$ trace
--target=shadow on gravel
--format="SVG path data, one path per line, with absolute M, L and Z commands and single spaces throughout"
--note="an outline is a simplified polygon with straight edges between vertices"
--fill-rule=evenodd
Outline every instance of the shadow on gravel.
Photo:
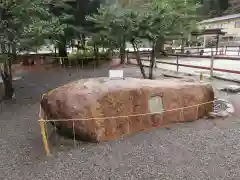
M 7 100 L 2 103 L 10 105 L 13 104 L 19 104 L 23 105 L 26 104 L 39 103 L 41 98 L 42 94 L 46 93 L 51 90 L 69 82 L 84 78 L 87 78 L 101 76 L 107 76 L 108 74 L 108 70 L 104 70 L 100 69 L 94 71 L 92 70 L 86 70 L 66 69 L 68 70 L 60 69 L 52 69 L 52 70 L 36 72 L 30 72 L 26 74 L 24 74 L 20 80 L 14 82 L 14 85 L 16 97 L 14 100 Z M 1 87 L 0 94 L 2 97 L 3 93 L 3 87 Z

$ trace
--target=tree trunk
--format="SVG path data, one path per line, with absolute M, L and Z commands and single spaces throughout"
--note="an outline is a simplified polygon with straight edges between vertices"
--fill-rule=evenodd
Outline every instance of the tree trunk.
M 57 48 L 55 43 L 54 48 L 54 56 L 57 57 Z
M 181 53 L 184 54 L 184 50 L 185 40 L 186 39 L 182 38 L 181 45 Z
M 120 64 L 124 64 L 125 60 L 125 54 L 126 44 L 125 40 L 124 40 L 121 45 L 120 50 L 120 60 L 121 58 Z
M 99 49 L 97 45 L 95 43 L 94 46 L 94 52 L 96 63 L 96 67 L 100 66 L 99 65 Z
M 79 53 L 81 44 L 81 43 L 78 39 L 77 46 L 77 53 Z
M 132 41 L 132 45 L 134 49 L 134 53 L 135 53 L 138 64 L 140 68 L 141 73 L 144 79 L 146 79 L 147 78 L 145 72 L 142 62 L 140 58 L 139 51 L 137 47 L 137 46 L 134 41 Z
M 12 83 L 12 73 L 11 69 L 12 63 L 12 58 L 9 54 L 8 57 L 4 62 L 3 67 L 3 69 L 1 69 L 1 75 L 3 82 L 4 85 L 4 89 L 5 95 L 4 95 L 6 99 L 12 99 L 14 94 L 14 89 Z
M 67 53 L 66 42 L 60 42 L 58 43 L 59 57 L 67 57 Z
M 166 52 L 164 50 L 164 42 L 165 42 L 164 38 L 160 38 L 156 41 L 155 50 L 155 55 L 157 58 L 160 57 L 160 52 L 165 56 L 167 56 Z
M 58 43 L 58 49 L 59 57 L 64 58 L 63 60 L 63 64 L 66 66 L 69 64 L 67 56 L 66 40 L 67 39 L 62 38 L 64 39 L 60 39 L 62 40 Z
M 6 74 L 4 76 L 4 81 L 3 79 L 4 83 L 4 93 L 5 93 L 4 95 L 5 99 L 12 99 L 14 95 L 14 89 L 12 83 L 12 79 L 10 75 Z
M 84 51 L 86 50 L 86 37 L 83 33 L 81 36 L 81 46 Z
M 12 62 L 15 63 L 17 59 L 17 52 L 16 43 L 13 43 L 12 48 Z
M 155 48 L 155 42 L 153 42 L 152 46 L 151 57 L 150 61 L 149 74 L 149 79 L 153 79 L 153 70 L 155 62 L 155 50 L 156 46 Z

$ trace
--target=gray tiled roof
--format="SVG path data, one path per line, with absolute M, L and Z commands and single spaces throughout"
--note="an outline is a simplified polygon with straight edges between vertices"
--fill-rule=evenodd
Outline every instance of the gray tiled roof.
M 199 24 L 209 23 L 218 21 L 227 20 L 231 19 L 240 18 L 240 14 L 232 14 L 234 15 L 229 15 L 213 18 L 204 20 L 199 22 Z

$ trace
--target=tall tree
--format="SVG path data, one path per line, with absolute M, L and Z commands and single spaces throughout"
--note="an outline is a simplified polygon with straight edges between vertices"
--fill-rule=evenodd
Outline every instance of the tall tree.
M 200 0 L 196 0 L 202 4 L 202 6 L 198 11 L 203 18 L 207 18 L 216 17 L 224 15 L 224 14 L 226 10 L 229 6 L 228 0 Z
M 15 1 L 0 1 L 0 41 L 2 50 L 2 53 L 6 55 L 3 65 L 0 70 L 1 76 L 2 77 L 5 89 L 5 98 L 13 98 L 14 90 L 12 84 L 12 73 L 11 68 L 14 55 L 13 55 L 17 48 L 21 46 L 23 41 L 29 43 L 38 40 L 42 38 L 46 38 L 50 34 L 58 34 L 62 32 L 63 27 L 59 22 L 58 18 L 52 15 L 49 10 L 47 2 L 40 0 L 27 0 Z
M 85 42 L 85 37 L 87 33 L 91 30 L 91 25 L 88 21 L 87 22 L 85 17 L 88 15 L 96 12 L 102 2 L 101 0 L 65 0 L 61 3 L 60 4 L 58 0 L 52 0 L 51 5 L 51 11 L 57 16 L 67 17 L 65 16 L 72 17 L 67 19 L 65 18 L 59 20 L 63 23 L 68 25 L 67 26 L 67 27 L 64 31 L 64 35 L 58 37 L 58 42 L 59 56 L 64 57 L 68 56 L 67 55 L 67 45 L 74 39 L 78 39 L 81 43 L 81 47 L 84 48 Z
M 229 0 L 229 7 L 226 11 L 227 14 L 235 14 L 240 13 L 240 0 Z
M 100 9 L 98 13 L 88 19 L 95 23 L 96 27 L 99 29 L 98 36 L 103 39 L 107 39 L 114 44 L 121 46 L 122 39 L 124 38 L 124 40 L 132 43 L 138 64 L 139 64 L 140 68 L 143 78 L 152 78 L 153 76 L 152 72 L 156 54 L 156 46 L 158 39 L 163 40 L 169 35 L 178 33 L 184 31 L 188 31 L 192 28 L 189 24 L 193 23 L 196 18 L 196 9 L 198 6 L 194 1 L 178 0 L 179 1 L 171 0 L 152 0 L 144 1 L 144 3 L 138 4 L 138 0 L 134 1 L 132 0 L 130 6 L 125 6 L 124 8 L 116 6 L 111 6 L 105 7 Z M 139 42 L 143 39 L 148 40 L 152 45 L 151 63 L 150 66 L 149 76 L 147 76 L 144 69 L 141 61 L 138 46 L 139 48 Z M 141 8 L 137 8 L 140 6 L 141 4 Z
M 56 42 L 56 46 L 58 47 L 59 56 L 62 57 L 66 57 L 67 55 L 67 44 L 71 39 L 74 34 L 73 31 L 73 29 L 74 19 L 75 21 L 73 7 L 74 6 L 76 5 L 76 0 L 64 0 L 60 1 L 56 0 L 51 0 L 49 4 L 50 4 L 50 10 L 55 16 L 59 17 L 60 22 L 61 24 L 65 24 L 67 25 L 65 29 L 64 28 L 64 33 L 56 37 L 51 37 L 52 40 Z

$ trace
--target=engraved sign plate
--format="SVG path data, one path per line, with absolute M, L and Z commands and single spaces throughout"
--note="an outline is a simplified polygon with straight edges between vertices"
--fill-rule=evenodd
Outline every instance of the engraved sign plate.
M 148 105 L 150 113 L 162 113 L 164 110 L 163 106 L 162 97 L 158 96 L 153 96 L 155 97 L 151 97 L 148 101 Z

